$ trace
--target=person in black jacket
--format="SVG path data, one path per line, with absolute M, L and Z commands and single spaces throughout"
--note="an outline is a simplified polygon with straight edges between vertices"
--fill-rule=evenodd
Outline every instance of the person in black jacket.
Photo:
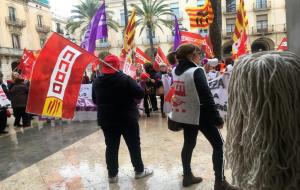
M 178 64 L 175 70 L 175 76 L 173 75 L 174 83 L 176 79 L 183 82 L 180 84 L 189 83 L 184 89 L 190 88 L 190 82 L 194 82 L 195 90 L 195 94 L 192 92 L 185 92 L 183 96 L 198 96 L 198 100 L 197 104 L 201 107 L 193 106 L 188 108 L 196 110 L 186 110 L 181 113 L 174 113 L 174 117 L 170 116 L 171 119 L 177 119 L 189 111 L 199 113 L 199 125 L 178 122 L 183 127 L 184 139 L 184 143 L 181 154 L 184 174 L 183 182 L 183 186 L 189 186 L 193 184 L 202 182 L 202 178 L 193 176 L 191 168 L 191 161 L 193 150 L 196 144 L 198 132 L 200 130 L 211 144 L 213 148 L 213 166 L 215 173 L 215 190 L 238 190 L 238 188 L 233 187 L 225 180 L 224 173 L 223 144 L 223 139 L 219 131 L 223 126 L 224 122 L 217 110 L 211 91 L 210 91 L 205 73 L 202 68 L 197 68 L 196 64 L 200 62 L 201 56 L 200 58 L 201 51 L 198 47 L 191 44 L 184 44 L 179 47 L 176 52 L 176 57 L 178 60 Z M 184 97 L 186 101 L 190 100 L 195 101 L 195 98 Z M 187 72 L 194 76 L 183 77 L 179 77 L 184 74 L 187 76 Z M 188 72 L 187 71 L 194 68 L 195 68 L 194 73 Z M 198 118 L 192 118 L 193 119 L 194 123 Z M 185 80 L 189 77 L 192 81 Z M 197 117 L 196 113 L 193 117 Z M 176 97 L 176 91 L 175 93 L 175 99 Z
M 110 183 L 116 183 L 118 179 L 118 153 L 120 142 L 120 137 L 123 136 L 129 150 L 132 164 L 135 169 L 135 178 L 139 179 L 150 175 L 154 172 L 152 170 L 144 167 L 141 156 L 140 139 L 138 119 L 139 115 L 137 106 L 137 102 L 144 97 L 144 91 L 133 79 L 119 71 L 118 71 L 120 63 L 118 57 L 113 55 L 107 55 L 104 60 L 107 64 L 102 64 L 102 75 L 98 77 L 94 80 L 92 93 L 93 101 L 97 106 L 98 114 L 97 112 L 98 124 L 102 129 L 105 137 L 106 149 L 106 158 L 109 180 Z M 110 66 L 106 65 L 110 63 Z
M 0 104 L 0 134 L 4 134 L 9 133 L 5 131 L 7 124 L 7 107 L 3 106 L 2 108 Z M 7 97 L 8 99 L 9 97 L 9 93 L 7 87 L 3 82 L 3 75 L 1 71 L 0 72 L 0 85 L 2 88 L 4 92 Z

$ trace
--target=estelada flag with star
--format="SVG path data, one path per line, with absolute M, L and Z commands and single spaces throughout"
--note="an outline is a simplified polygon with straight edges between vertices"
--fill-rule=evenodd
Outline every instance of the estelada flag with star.
M 49 117 L 71 119 L 73 118 L 76 105 L 83 75 L 88 64 L 97 60 L 97 57 L 89 53 L 75 44 L 55 33 L 53 33 L 41 51 L 37 59 L 32 72 L 28 101 L 27 103 L 26 112 Z
M 214 18 L 214 14 L 211 3 L 211 0 L 206 0 L 205 4 L 203 6 L 199 7 L 188 7 L 187 6 L 186 11 L 189 17 L 190 23 L 190 27 L 193 28 L 208 28 L 211 23 L 212 25 Z

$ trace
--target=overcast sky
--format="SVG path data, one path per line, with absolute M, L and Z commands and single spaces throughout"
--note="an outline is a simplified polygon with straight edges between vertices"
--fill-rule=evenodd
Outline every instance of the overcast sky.
M 79 4 L 77 3 L 81 0 L 50 0 L 51 11 L 61 16 L 68 17 L 72 14 L 70 12 L 71 10 L 73 5 Z

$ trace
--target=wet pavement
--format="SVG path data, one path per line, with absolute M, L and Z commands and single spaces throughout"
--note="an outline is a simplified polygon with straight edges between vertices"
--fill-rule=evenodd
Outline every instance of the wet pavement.
M 128 190 L 132 189 L 143 190 L 173 190 L 182 189 L 182 174 L 181 159 L 180 155 L 183 141 L 183 137 L 182 132 L 175 133 L 168 130 L 166 124 L 166 119 L 162 119 L 158 113 L 150 118 L 141 118 L 140 122 L 141 130 L 141 138 L 142 154 L 145 166 L 154 169 L 154 174 L 148 178 L 137 180 L 134 179 L 134 172 L 131 164 L 129 155 L 123 139 L 122 138 L 119 154 L 119 162 L 120 166 L 119 177 L 119 183 L 110 185 L 107 181 L 107 174 L 105 160 L 105 147 L 104 138 L 102 133 L 97 126 L 95 122 L 79 122 L 68 124 L 61 124 L 36 127 L 15 132 L 11 128 L 10 135 L 0 136 L 0 181 L 0 190 L 41 190 L 45 189 L 62 190 L 77 190 L 81 189 L 102 190 L 110 189 L 115 190 Z M 211 160 L 212 151 L 211 147 L 203 135 L 199 133 L 197 145 L 194 151 L 192 162 L 193 173 L 204 178 L 202 183 L 186 189 L 213 190 L 214 178 Z M 228 180 L 230 181 L 230 170 L 225 171 Z M 226 131 L 222 131 L 224 136 Z

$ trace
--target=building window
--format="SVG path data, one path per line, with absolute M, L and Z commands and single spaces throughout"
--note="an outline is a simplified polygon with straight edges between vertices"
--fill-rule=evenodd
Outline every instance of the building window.
M 42 49 L 46 41 L 46 39 L 42 38 L 40 40 L 40 46 Z
M 256 5 L 257 9 L 263 9 L 267 8 L 267 0 L 256 0 Z
M 226 0 L 226 12 L 236 12 L 236 0 Z
M 64 32 L 61 28 L 61 24 L 60 23 L 56 23 L 56 32 L 60 34 L 64 34 Z
M 257 15 L 257 32 L 267 32 L 268 30 L 268 15 Z
M 232 35 L 235 29 L 235 25 L 236 19 L 231 19 L 233 18 L 229 19 L 226 19 L 226 35 Z
M 20 39 L 19 35 L 15 34 L 13 34 L 11 35 L 12 39 L 12 42 L 13 48 L 18 49 L 20 49 Z
M 107 43 L 108 41 L 108 39 L 106 38 L 102 38 L 101 40 L 100 38 L 100 43 Z
M 121 12 L 120 15 L 121 20 L 120 21 L 120 26 L 125 26 L 125 16 L 124 12 Z
M 9 17 L 10 21 L 14 21 L 15 23 L 16 19 L 16 11 L 14 7 L 9 7 Z
M 170 6 L 172 13 L 178 18 L 180 18 L 179 8 L 179 4 L 177 3 L 171 3 Z
M 41 15 L 39 15 L 37 16 L 38 26 L 41 27 L 43 26 L 43 19 Z
M 205 4 L 205 0 L 197 0 L 197 6 L 203 6 Z

